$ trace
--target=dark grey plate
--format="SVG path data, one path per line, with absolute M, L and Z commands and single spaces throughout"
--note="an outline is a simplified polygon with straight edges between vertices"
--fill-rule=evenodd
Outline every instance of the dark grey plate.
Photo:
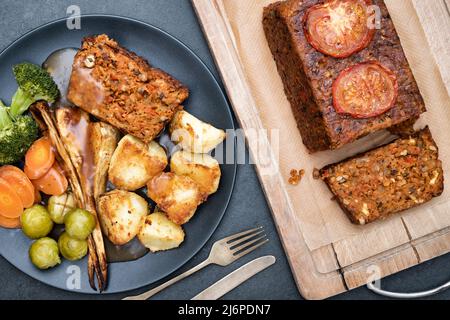
M 105 15 L 88 15 L 81 18 L 81 30 L 69 30 L 66 26 L 66 20 L 59 20 L 40 27 L 25 35 L 13 43 L 0 54 L 0 98 L 8 103 L 17 86 L 11 71 L 13 65 L 26 60 L 40 65 L 49 54 L 58 49 L 69 47 L 79 47 L 83 37 L 95 34 L 106 33 L 124 46 L 149 60 L 151 64 L 168 72 L 181 81 L 190 88 L 191 96 L 185 104 L 186 110 L 219 128 L 234 129 L 233 119 L 226 99 L 217 81 L 202 61 L 185 45 L 170 35 L 151 25 L 128 18 Z M 115 293 L 131 290 L 145 286 L 157 281 L 174 272 L 189 260 L 202 248 L 218 226 L 226 210 L 233 189 L 236 171 L 236 164 L 221 165 L 222 177 L 219 191 L 208 199 L 198 210 L 195 217 L 185 226 L 186 240 L 179 249 L 155 254 L 148 254 L 137 261 L 111 264 L 109 269 L 110 281 L 106 293 Z M 65 261 L 59 266 L 49 271 L 40 271 L 33 267 L 28 258 L 28 249 L 31 243 L 19 230 L 11 231 L 0 228 L 0 252 L 9 262 L 28 275 L 51 286 L 69 290 L 66 284 L 73 269 L 68 267 L 75 265 L 81 268 L 81 289 L 77 292 L 94 293 L 88 283 L 86 259 L 76 263 Z

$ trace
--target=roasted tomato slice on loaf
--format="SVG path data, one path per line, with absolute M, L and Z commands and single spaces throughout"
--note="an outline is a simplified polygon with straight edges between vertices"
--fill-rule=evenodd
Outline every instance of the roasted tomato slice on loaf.
M 307 10 L 303 21 L 305 34 L 308 41 L 315 49 L 324 54 L 339 58 L 344 58 L 348 57 L 354 53 L 362 50 L 368 46 L 374 36 L 375 28 L 370 28 L 370 23 L 371 13 L 369 7 L 372 3 L 371 0 L 333 0 L 313 6 Z
M 383 114 L 392 108 L 396 101 L 398 93 L 398 83 L 395 74 L 390 70 L 382 65 L 378 62 L 368 62 L 356 65 L 343 70 L 333 84 L 333 102 L 336 112 L 343 114 L 347 114 L 353 117 L 362 119 L 374 117 Z

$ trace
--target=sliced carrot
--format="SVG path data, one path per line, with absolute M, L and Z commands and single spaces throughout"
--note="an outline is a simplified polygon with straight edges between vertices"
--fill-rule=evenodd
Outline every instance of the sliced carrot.
M 7 218 L 0 215 L 0 227 L 6 228 L 9 229 L 17 229 L 21 227 L 20 217 L 18 218 Z
M 15 190 L 19 197 L 20 197 L 25 208 L 30 208 L 34 204 L 35 198 L 35 192 L 34 187 L 29 179 L 23 171 L 18 168 L 13 166 L 8 165 L 6 166 L 0 167 L 0 178 L 2 178 L 9 183 L 10 187 Z
M 57 161 L 56 163 L 55 161 L 54 165 L 55 169 L 57 169 L 60 174 L 64 176 L 66 176 L 66 174 L 64 170 Z
M 24 170 L 27 176 L 32 180 L 38 179 L 45 175 L 50 169 L 53 165 L 55 161 L 55 156 L 51 142 L 48 137 L 44 137 L 36 141 L 35 141 L 26 154 L 25 159 L 25 166 Z
M 38 179 L 32 181 L 32 182 L 36 189 L 48 195 L 57 195 L 55 196 L 62 195 L 66 191 L 68 187 L 68 183 L 67 179 L 61 172 L 61 170 L 55 162 L 55 165 L 42 177 Z
M 42 201 L 42 197 L 40 191 L 36 188 L 34 188 L 35 194 L 35 199 L 34 204 L 38 204 Z
M 16 192 L 10 186 L 8 182 L 1 178 L 0 179 L 0 215 L 6 218 L 12 218 L 12 219 L 20 217 L 23 211 L 24 206 L 20 198 Z

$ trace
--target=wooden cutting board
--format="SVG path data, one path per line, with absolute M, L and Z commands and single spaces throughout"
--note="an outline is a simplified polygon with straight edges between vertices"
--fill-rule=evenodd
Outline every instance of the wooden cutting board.
M 320 299 L 329 297 L 366 284 L 369 277 L 376 273 L 382 277 L 393 274 L 450 251 L 450 228 L 443 224 L 441 229 L 439 220 L 431 223 L 419 214 L 372 227 L 372 232 L 359 236 L 341 240 L 313 249 L 306 240 L 301 228 L 320 228 L 320 225 L 305 225 L 297 213 L 301 209 L 288 189 L 285 172 L 280 169 L 280 163 L 273 146 L 267 135 L 254 135 L 255 130 L 263 130 L 268 127 L 267 118 L 258 107 L 255 99 L 256 93 L 249 84 L 249 75 L 245 60 L 239 48 L 239 26 L 230 22 L 230 3 L 243 0 L 192 0 L 193 4 L 203 28 L 237 118 L 247 138 L 247 142 L 280 235 L 300 292 L 306 299 Z M 433 64 L 441 78 L 442 85 L 450 94 L 450 0 L 399 0 L 410 2 L 413 14 L 410 18 L 424 37 L 432 54 Z M 255 2 L 255 8 L 261 8 L 260 0 L 244 0 L 250 3 Z M 257 19 L 253 19 L 249 16 L 247 23 L 262 23 Z M 260 48 L 268 45 L 262 42 Z M 260 66 L 272 70 L 269 66 Z M 245 16 L 246 12 L 238 12 Z

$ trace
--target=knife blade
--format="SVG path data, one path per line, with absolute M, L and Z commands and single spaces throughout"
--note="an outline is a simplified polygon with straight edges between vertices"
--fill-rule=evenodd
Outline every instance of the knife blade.
M 206 289 L 190 300 L 216 300 L 220 298 L 246 281 L 258 273 L 264 270 L 272 265 L 276 262 L 276 258 L 273 256 L 265 256 L 256 259 L 248 263 L 234 271 Z

